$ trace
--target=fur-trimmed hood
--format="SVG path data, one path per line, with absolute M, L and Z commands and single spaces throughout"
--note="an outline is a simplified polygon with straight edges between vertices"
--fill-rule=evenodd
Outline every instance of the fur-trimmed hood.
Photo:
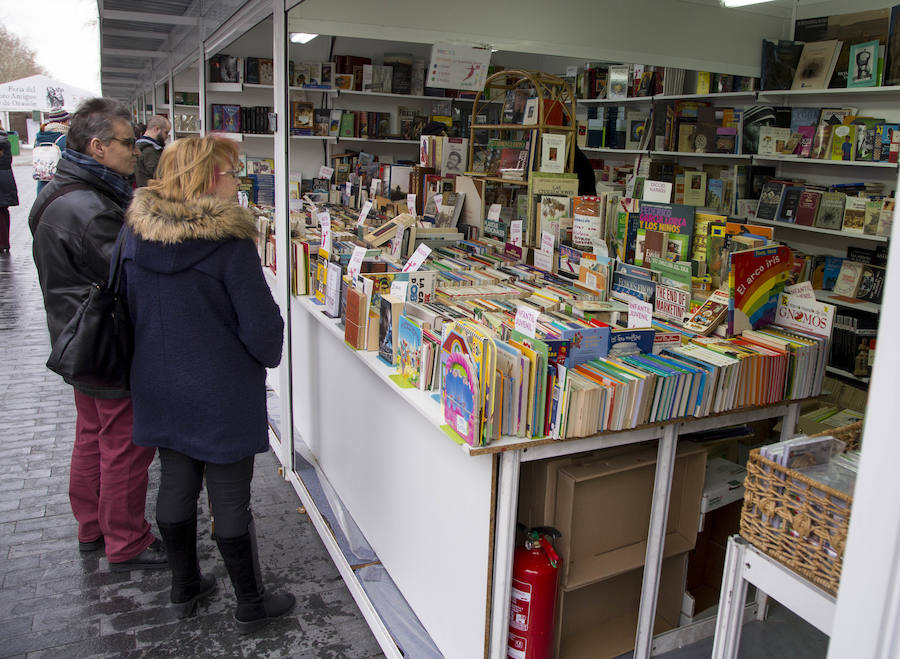
M 254 240 L 258 234 L 257 225 L 252 212 L 232 202 L 209 196 L 201 196 L 183 203 L 164 200 L 154 191 L 139 187 L 126 214 L 126 223 L 138 240 L 132 240 L 130 245 L 126 243 L 125 256 L 132 258 L 144 267 L 160 272 L 176 272 L 192 267 L 220 247 L 224 242 L 232 240 Z

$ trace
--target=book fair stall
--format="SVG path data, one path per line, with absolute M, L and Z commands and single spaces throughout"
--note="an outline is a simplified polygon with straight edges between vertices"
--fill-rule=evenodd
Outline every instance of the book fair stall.
M 895 451 L 879 438 L 891 408 L 887 366 L 898 361 L 884 328 L 897 314 L 897 284 L 888 285 L 900 137 L 900 6 L 859 11 L 848 3 L 825 15 L 791 2 L 764 12 L 685 2 L 646 2 L 646 44 L 636 46 L 625 10 L 609 8 L 604 27 L 549 19 L 525 27 L 474 3 L 428 18 L 387 7 L 376 19 L 367 5 L 310 0 L 299 4 L 246 3 L 178 64 L 162 67 L 133 107 L 170 116 L 174 135 L 215 132 L 242 143 L 240 199 L 259 216 L 259 260 L 287 324 L 284 360 L 270 375 L 271 446 L 387 657 L 648 657 L 712 636 L 714 657 L 737 656 L 743 621 L 765 618 L 770 596 L 846 648 L 848 624 L 865 607 L 842 607 L 848 575 L 872 575 L 864 557 L 876 523 L 861 507 L 886 486 L 863 478 Z M 889 582 L 870 599 L 878 607 L 891 598 Z M 865 642 L 889 643 L 884 629 Z M 889 542 L 877 554 L 889 565 Z

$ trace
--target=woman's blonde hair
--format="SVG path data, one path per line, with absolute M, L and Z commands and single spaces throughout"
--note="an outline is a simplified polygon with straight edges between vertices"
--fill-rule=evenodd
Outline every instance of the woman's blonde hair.
M 164 149 L 155 172 L 155 178 L 150 180 L 147 187 L 166 199 L 173 201 L 183 201 L 200 195 L 209 194 L 215 184 L 216 176 L 224 170 L 236 169 L 239 161 L 239 151 L 236 143 L 228 139 L 212 135 L 201 137 L 189 137 L 178 139 Z

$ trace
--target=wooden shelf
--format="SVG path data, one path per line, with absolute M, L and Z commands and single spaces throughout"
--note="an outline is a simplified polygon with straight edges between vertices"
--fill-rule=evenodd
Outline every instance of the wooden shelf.
M 881 310 L 881 305 L 874 303 L 861 300 L 857 302 L 849 302 L 845 300 L 837 299 L 832 291 L 828 291 L 817 289 L 814 292 L 818 301 L 830 304 L 844 308 L 853 309 L 874 314 L 879 314 Z
M 828 365 L 826 365 L 826 372 L 859 382 L 868 385 L 870 381 L 870 378 L 857 376 L 850 372 L 839 368 Z
M 889 239 L 885 236 L 862 234 L 847 232 L 840 230 L 826 229 L 813 226 L 808 226 L 776 221 L 755 218 L 747 221 L 752 224 L 760 224 L 773 226 L 790 230 L 795 230 L 840 236 L 851 239 L 866 240 L 880 242 L 887 242 Z
M 822 159 L 802 158 L 790 155 L 758 155 L 751 155 L 755 161 L 764 162 L 770 161 L 775 162 L 782 162 L 797 163 L 807 165 L 832 165 L 862 167 L 872 167 L 894 169 L 898 168 L 898 163 L 863 161 L 851 161 Z

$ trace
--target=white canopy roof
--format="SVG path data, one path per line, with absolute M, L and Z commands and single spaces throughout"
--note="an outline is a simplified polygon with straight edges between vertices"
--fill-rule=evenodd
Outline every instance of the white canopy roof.
M 38 110 L 46 112 L 61 107 L 68 111 L 74 111 L 82 100 L 97 96 L 97 94 L 42 75 L 35 75 L 25 78 L 0 84 L 0 111 L 29 111 Z

